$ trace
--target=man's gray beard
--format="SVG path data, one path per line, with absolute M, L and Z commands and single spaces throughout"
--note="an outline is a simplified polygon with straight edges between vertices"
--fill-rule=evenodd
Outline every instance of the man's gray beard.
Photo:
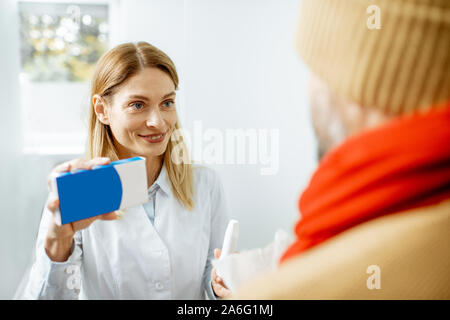
M 325 155 L 332 149 L 341 143 L 347 138 L 348 134 L 339 113 L 332 108 L 328 108 L 329 113 L 325 114 L 321 114 L 322 118 L 318 126 L 314 126 L 314 129 L 318 144 L 317 151 L 317 160 L 320 162 Z M 321 135 L 316 131 L 320 130 Z
M 326 147 L 324 146 L 319 142 L 316 155 L 317 157 L 317 161 L 319 162 L 321 161 L 323 157 L 327 152 L 328 151 Z
M 330 88 L 323 80 L 313 74 L 311 74 L 309 85 L 309 91 L 311 118 L 318 145 L 317 156 L 319 161 L 333 148 L 345 140 L 348 135 L 348 130 L 345 125 L 339 110 L 345 107 L 346 101 L 332 90 Z

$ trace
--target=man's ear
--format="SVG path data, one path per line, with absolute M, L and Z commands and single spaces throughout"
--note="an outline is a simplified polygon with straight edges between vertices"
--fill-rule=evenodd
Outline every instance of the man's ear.
M 94 112 L 95 112 L 99 121 L 106 125 L 110 125 L 109 118 L 108 109 L 104 100 L 100 95 L 96 94 L 92 97 L 92 103 L 94 108 Z

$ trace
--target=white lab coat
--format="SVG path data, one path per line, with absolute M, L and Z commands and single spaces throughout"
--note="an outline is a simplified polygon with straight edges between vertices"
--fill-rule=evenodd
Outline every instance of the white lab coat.
M 189 211 L 179 203 L 172 192 L 164 165 L 156 182 L 159 186 L 156 196 L 154 226 L 150 221 L 142 205 L 128 209 L 121 220 L 109 221 L 96 221 L 86 229 L 76 232 L 75 239 L 69 259 L 61 263 L 51 261 L 45 252 L 44 241 L 51 212 L 45 209 L 41 220 L 36 248 L 36 258 L 21 298 L 30 299 L 205 299 L 205 293 L 212 294 L 210 278 L 214 248 L 221 248 L 228 219 L 223 189 L 218 176 L 212 169 L 194 165 L 194 194 L 195 207 L 193 211 Z

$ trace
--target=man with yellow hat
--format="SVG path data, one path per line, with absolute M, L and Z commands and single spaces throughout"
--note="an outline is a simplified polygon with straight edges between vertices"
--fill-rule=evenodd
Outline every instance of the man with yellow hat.
M 300 220 L 295 226 L 296 240 L 283 255 L 276 271 L 261 275 L 245 284 L 231 298 L 240 299 L 450 299 L 450 2 L 446 0 L 302 0 L 296 43 L 299 54 L 311 70 L 310 92 L 313 123 L 319 142 L 319 165 L 299 200 Z M 379 26 L 371 28 L 373 21 L 369 7 L 377 9 Z

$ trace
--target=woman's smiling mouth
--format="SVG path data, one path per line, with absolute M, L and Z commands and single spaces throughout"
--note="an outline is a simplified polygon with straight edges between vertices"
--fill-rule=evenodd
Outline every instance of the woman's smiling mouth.
M 142 135 L 138 135 L 147 141 L 151 143 L 158 143 L 163 141 L 165 137 L 166 133 L 157 133 L 159 134 Z

